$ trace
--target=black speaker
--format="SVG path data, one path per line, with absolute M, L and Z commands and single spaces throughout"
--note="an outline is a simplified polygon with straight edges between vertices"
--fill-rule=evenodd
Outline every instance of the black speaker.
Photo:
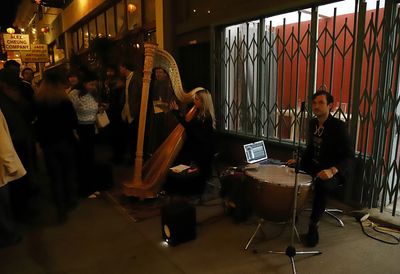
M 161 212 L 161 226 L 163 239 L 170 245 L 175 246 L 182 243 L 192 240 L 196 238 L 196 214 L 195 207 L 191 205 L 186 202 L 176 202 L 162 207 Z

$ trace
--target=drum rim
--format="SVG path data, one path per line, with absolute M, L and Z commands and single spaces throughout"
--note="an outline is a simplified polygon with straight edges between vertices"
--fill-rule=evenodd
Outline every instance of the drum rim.
M 269 178 L 262 177 L 256 177 L 256 172 L 260 172 L 260 168 L 264 170 L 265 169 L 269 168 L 278 169 L 283 169 L 287 170 L 288 169 L 293 170 L 295 169 L 284 165 L 278 165 L 269 164 L 265 165 L 261 165 L 255 170 L 245 170 L 244 173 L 246 177 L 261 184 L 269 184 L 282 187 L 293 188 L 295 183 L 295 176 L 290 176 L 293 177 L 293 185 L 292 183 L 288 184 L 287 183 L 277 182 L 277 180 L 270 180 L 270 181 L 267 179 L 279 179 L 279 176 L 284 177 L 281 175 L 273 175 Z M 303 177 L 302 178 L 303 183 L 298 181 L 299 188 L 300 187 L 306 187 L 311 185 L 313 180 L 311 175 L 307 174 L 306 174 L 301 173 L 296 175 Z

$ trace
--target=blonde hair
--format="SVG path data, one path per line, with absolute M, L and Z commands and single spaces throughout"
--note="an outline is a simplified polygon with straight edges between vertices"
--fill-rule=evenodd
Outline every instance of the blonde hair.
M 204 119 L 208 116 L 210 116 L 212 120 L 212 125 L 214 129 L 216 128 L 216 124 L 215 115 L 212 98 L 210 92 L 204 89 L 199 91 L 194 95 L 199 97 L 202 103 L 198 113 L 199 117 Z
M 38 89 L 38 92 L 36 96 L 37 101 L 40 102 L 50 104 L 57 104 L 63 101 L 64 100 L 68 100 L 67 94 L 66 93 L 64 84 L 61 79 L 57 79 L 54 77 L 49 77 L 47 80 L 45 76 L 43 80 L 42 80 Z

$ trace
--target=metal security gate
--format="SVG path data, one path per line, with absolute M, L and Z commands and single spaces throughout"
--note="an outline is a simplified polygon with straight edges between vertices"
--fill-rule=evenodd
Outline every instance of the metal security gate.
M 361 119 L 360 126 L 363 130 L 362 140 L 364 144 L 357 157 L 363 162 L 364 171 L 362 181 L 362 204 L 369 207 L 380 207 L 381 213 L 388 205 L 394 217 L 396 210 L 400 178 L 399 167 L 400 163 L 399 142 L 400 108 L 399 104 L 400 92 L 399 80 L 400 48 L 400 38 L 399 34 L 400 28 L 400 7 L 397 1 L 386 1 L 384 12 L 378 16 L 378 12 L 369 18 L 365 17 L 365 29 L 359 23 L 360 33 L 364 34 L 362 44 L 362 49 L 358 49 L 363 61 L 361 71 L 367 68 L 368 74 L 364 81 L 365 87 L 355 91 L 361 95 L 355 98 L 360 104 L 359 115 Z M 364 10 L 366 5 L 360 5 L 360 15 Z M 373 65 L 373 61 L 378 61 L 378 65 Z M 372 89 L 376 85 L 376 92 Z M 373 135 L 368 128 L 372 128 Z M 368 144 L 372 144 L 370 151 Z
M 372 1 L 361 2 L 349 0 L 259 19 L 221 28 L 217 33 L 214 54 L 216 78 L 214 89 L 221 95 L 217 98 L 219 130 L 229 133 L 260 138 L 273 142 L 286 143 L 294 146 L 299 137 L 303 138 L 303 133 L 299 132 L 300 116 L 300 103 L 304 101 L 307 106 L 306 117 L 311 117 L 311 97 L 315 90 L 321 88 L 329 90 L 336 99 L 332 114 L 347 123 L 356 151 L 356 174 L 352 185 L 347 185 L 345 201 L 364 206 L 385 208 L 390 207 L 393 215 L 395 214 L 399 188 L 399 129 L 400 125 L 399 86 L 399 58 L 400 54 L 399 31 L 399 1 L 388 0 L 384 3 Z

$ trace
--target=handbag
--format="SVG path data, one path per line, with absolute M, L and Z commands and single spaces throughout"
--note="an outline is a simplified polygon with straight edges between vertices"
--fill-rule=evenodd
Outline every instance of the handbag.
M 96 114 L 96 124 L 97 128 L 103 128 L 107 126 L 110 122 L 107 113 L 104 111 Z

